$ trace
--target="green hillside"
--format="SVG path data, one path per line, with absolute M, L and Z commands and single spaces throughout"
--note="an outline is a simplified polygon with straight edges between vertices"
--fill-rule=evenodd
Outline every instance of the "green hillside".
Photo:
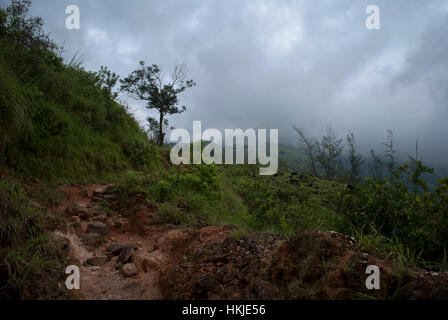
M 280 143 L 278 147 L 279 159 L 287 164 L 292 171 L 308 172 L 308 164 L 306 159 L 302 152 L 299 149 L 292 146 Z
M 20 44 L 21 38 L 12 32 L 5 31 L 3 26 L 0 36 L 0 144 L 1 153 L 0 162 L 4 169 L 27 179 L 37 179 L 48 182 L 83 182 L 109 180 L 115 177 L 128 168 L 150 165 L 156 162 L 156 150 L 125 107 L 115 102 L 110 92 L 103 88 L 103 84 L 98 78 L 98 74 L 86 71 L 80 66 L 73 63 L 65 65 L 55 51 L 48 50 L 51 42 L 34 44 L 30 49 Z

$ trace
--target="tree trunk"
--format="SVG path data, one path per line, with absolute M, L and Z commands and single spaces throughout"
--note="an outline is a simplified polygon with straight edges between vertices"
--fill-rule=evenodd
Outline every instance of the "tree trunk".
M 164 116 L 162 112 L 160 112 L 159 125 L 158 142 L 159 145 L 162 146 L 164 141 L 163 126 L 163 124 Z

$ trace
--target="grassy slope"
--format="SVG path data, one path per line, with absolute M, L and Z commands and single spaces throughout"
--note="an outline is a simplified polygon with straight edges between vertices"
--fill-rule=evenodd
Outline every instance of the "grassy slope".
M 278 147 L 279 156 L 280 160 L 284 161 L 292 171 L 303 171 L 307 172 L 308 170 L 307 160 L 301 151 L 291 146 L 280 143 Z
M 7 124 L 13 127 L 16 123 L 26 123 L 20 131 L 10 133 L 10 142 L 5 146 L 5 151 L 0 159 L 2 167 L 25 179 L 37 178 L 48 183 L 59 183 L 104 181 L 114 179 L 127 168 L 140 167 L 147 163 L 153 164 L 157 162 L 157 150 L 148 140 L 145 134 L 124 107 L 116 103 L 91 80 L 91 75 L 80 68 L 75 68 L 59 63 L 54 66 L 47 66 L 32 84 L 18 80 L 20 76 L 10 68 L 9 53 L 4 46 L 0 53 L 0 110 L 7 110 L 17 105 L 18 112 L 11 112 L 3 117 L 1 135 L 6 136 Z

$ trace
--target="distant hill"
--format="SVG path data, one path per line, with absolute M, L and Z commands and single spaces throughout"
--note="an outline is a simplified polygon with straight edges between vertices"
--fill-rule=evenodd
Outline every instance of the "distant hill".
M 287 164 L 289 168 L 293 171 L 303 171 L 307 172 L 307 162 L 305 157 L 301 151 L 299 149 L 289 145 L 279 143 L 279 159 Z

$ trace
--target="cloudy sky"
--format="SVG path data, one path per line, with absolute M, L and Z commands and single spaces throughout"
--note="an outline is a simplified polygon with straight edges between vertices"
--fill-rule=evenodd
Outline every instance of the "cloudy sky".
M 140 60 L 161 65 L 167 72 L 178 62 L 187 64 L 190 77 L 197 81 L 197 85 L 182 96 L 182 103 L 188 107 L 187 113 L 171 117 L 171 124 L 177 127 L 191 129 L 193 120 L 202 120 L 203 127 L 224 128 L 279 128 L 281 141 L 296 144 L 296 138 L 291 124 L 301 127 L 311 135 L 321 136 L 329 124 L 342 136 L 351 128 L 365 149 L 372 147 L 380 149 L 387 129 L 392 127 L 401 150 L 411 152 L 418 137 L 422 152 L 437 165 L 442 165 L 448 154 L 448 81 L 448 2 L 443 0 L 340 0 L 278 1 L 256 0 L 126 0 L 34 0 L 32 12 L 44 18 L 46 29 L 59 44 L 64 44 L 64 56 L 69 60 L 76 54 L 83 58 L 85 69 L 96 70 L 103 64 L 123 77 L 136 68 Z M 81 13 L 81 30 L 67 30 L 65 8 L 69 5 L 78 5 Z M 369 30 L 365 27 L 366 7 L 373 4 L 380 8 L 380 30 Z M 139 119 L 143 120 L 148 114 L 142 103 L 128 100 Z

